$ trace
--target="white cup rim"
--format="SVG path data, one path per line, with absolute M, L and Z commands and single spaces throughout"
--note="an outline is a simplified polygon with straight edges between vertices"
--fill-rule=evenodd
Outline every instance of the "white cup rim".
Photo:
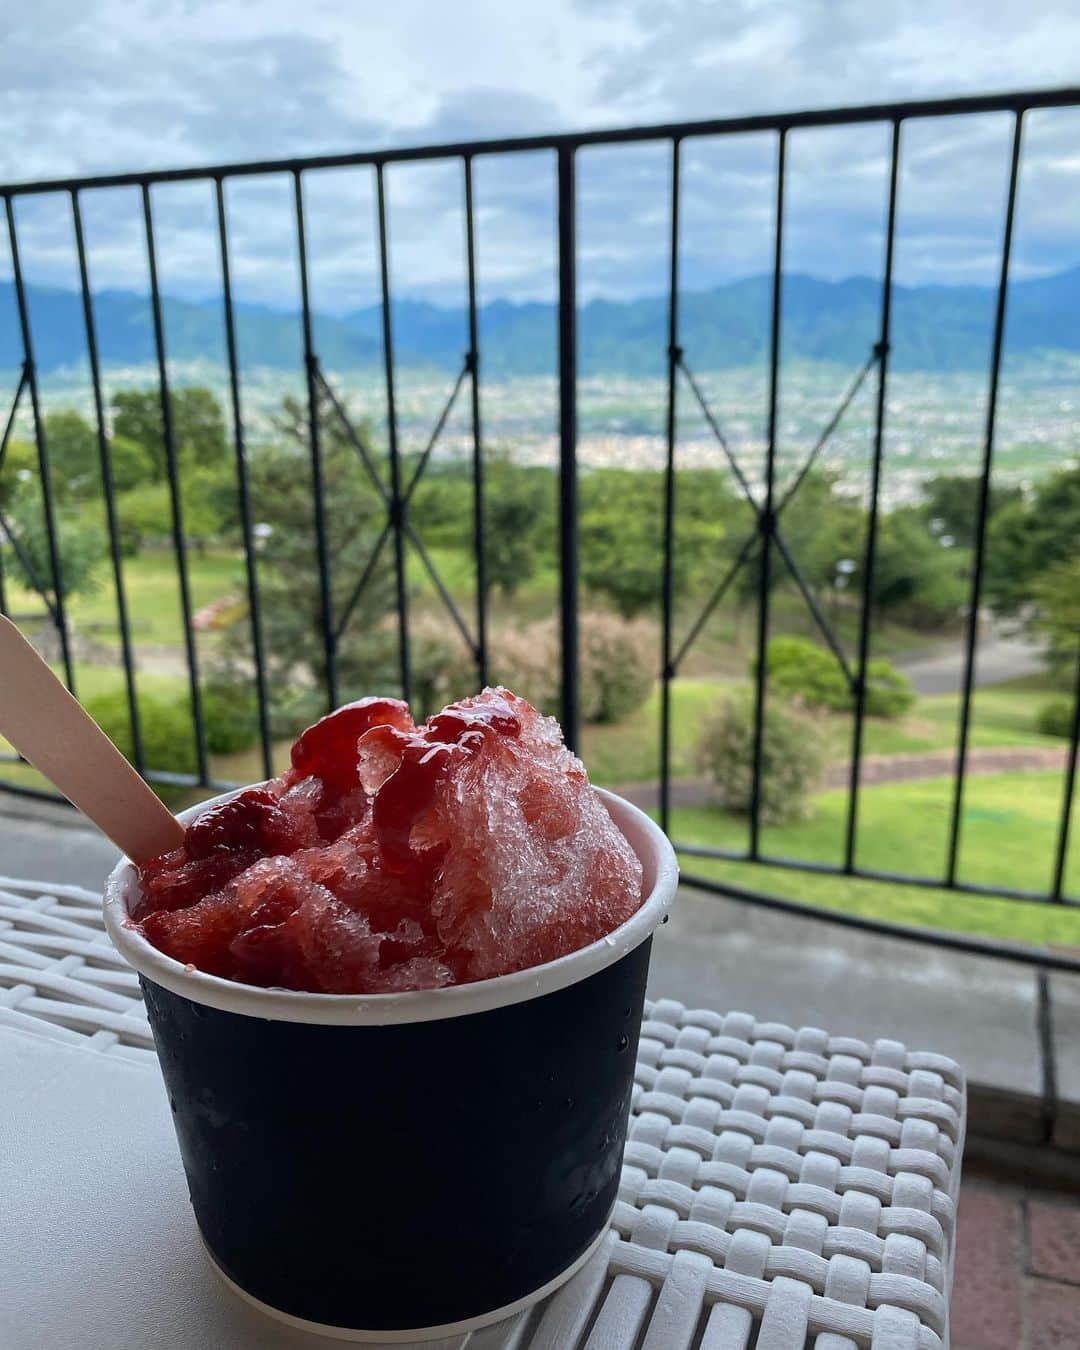
M 534 999 L 570 986 L 615 963 L 647 939 L 669 912 L 678 885 L 678 866 L 673 848 L 664 833 L 644 812 L 614 793 L 596 789 L 614 822 L 637 853 L 644 869 L 642 905 L 625 923 L 600 940 L 550 962 L 494 978 L 444 988 L 380 994 L 330 994 L 259 988 L 191 969 L 162 952 L 128 923 L 129 907 L 139 888 L 135 865 L 124 856 L 106 880 L 103 906 L 106 929 L 119 952 L 145 979 L 195 1003 L 223 1011 L 276 1021 L 337 1026 L 375 1026 L 432 1021 L 478 1013 Z M 236 794 L 229 791 L 179 813 L 178 818 L 186 824 L 213 805 Z

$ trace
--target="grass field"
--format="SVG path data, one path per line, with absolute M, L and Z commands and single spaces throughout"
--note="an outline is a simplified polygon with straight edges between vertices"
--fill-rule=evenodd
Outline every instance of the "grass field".
M 658 772 L 660 697 L 658 688 L 632 717 L 617 725 L 585 727 L 582 754 L 594 778 L 602 784 L 616 785 L 655 779 Z M 977 690 L 973 705 L 970 745 L 978 747 L 1019 746 L 1060 746 L 1062 741 L 1038 733 L 1033 722 L 1040 703 L 1049 695 L 1049 686 L 1041 676 Z M 897 720 L 867 719 L 864 736 L 864 753 L 885 755 L 946 750 L 955 747 L 959 710 L 957 694 L 921 698 L 906 717 Z M 700 772 L 694 760 L 702 720 L 731 685 L 711 679 L 678 679 L 672 685 L 672 776 L 693 776 Z M 846 761 L 851 749 L 852 720 L 849 715 L 829 715 L 823 719 L 831 758 Z
M 1022 940 L 1080 945 L 1080 910 L 959 895 L 948 891 L 852 880 L 739 863 L 685 858 L 687 872 L 808 902 L 918 924 Z M 965 799 L 960 876 L 967 881 L 1040 891 L 1049 885 L 1061 795 L 1059 772 L 970 776 Z M 858 864 L 877 869 L 940 876 L 945 863 L 952 780 L 937 778 L 862 789 Z M 751 625 L 731 614 L 717 615 L 687 668 L 695 672 L 672 685 L 672 773 L 675 778 L 699 775 L 695 754 L 702 721 L 724 692 L 746 679 L 746 650 Z M 657 687 L 639 710 L 620 725 L 586 727 L 582 754 L 596 783 L 614 785 L 654 781 L 658 774 L 660 693 Z M 180 644 L 180 610 L 173 554 L 166 550 L 145 552 L 125 565 L 126 589 L 135 641 L 160 653 Z M 1062 745 L 1036 732 L 1034 718 L 1050 687 L 1042 676 L 976 690 L 970 743 L 976 747 Z M 892 722 L 867 720 L 864 753 L 883 755 L 948 750 L 955 745 L 959 700 L 955 694 L 921 698 L 906 717 Z M 764 831 L 763 849 L 777 855 L 833 864 L 841 859 L 848 799 L 842 790 L 817 794 L 807 820 Z M 680 842 L 744 849 L 746 821 L 705 806 L 677 810 L 672 832 Z M 194 609 L 243 587 L 243 561 L 236 552 L 212 550 L 189 557 Z M 492 596 L 492 624 L 517 624 L 550 613 L 558 577 L 550 566 L 529 580 L 515 597 Z M 69 609 L 75 630 L 108 645 L 117 638 L 115 599 L 107 569 L 97 595 L 74 598 Z M 456 550 L 432 550 L 441 575 L 471 621 L 472 560 Z M 85 701 L 123 687 L 119 668 L 80 663 L 75 671 L 78 693 Z M 176 675 L 139 672 L 138 690 L 171 701 L 185 699 L 188 687 L 178 658 Z M 262 776 L 259 753 L 255 750 L 212 761 L 212 772 L 220 778 L 249 782 Z M 829 714 L 823 721 L 833 762 L 844 762 L 850 753 L 851 717 Z M 411 554 L 408 570 L 417 608 L 440 604 L 418 558 Z M 19 618 L 40 611 L 40 603 L 8 580 L 8 609 Z M 799 604 L 780 594 L 773 607 L 780 631 L 793 631 Z M 925 646 L 926 638 L 891 630 L 882 647 L 894 651 Z M 0 780 L 45 786 L 28 766 L 2 765 Z M 1080 850 L 1073 847 L 1066 890 L 1080 894 Z M 166 794 L 176 806 L 207 795 L 199 789 Z M 274 747 L 277 767 L 287 762 L 287 743 Z
M 912 924 L 1035 943 L 1080 946 L 1080 909 L 962 895 L 951 891 L 833 877 L 737 862 L 721 862 L 686 856 L 682 859 L 685 872 L 748 888 L 758 888 L 806 903 Z M 971 776 L 966 791 L 959 879 L 1037 891 L 1050 883 L 1061 802 L 1061 775 L 1053 773 Z M 948 778 L 864 788 L 860 796 L 858 866 L 939 877 L 943 872 L 952 786 Z M 815 797 L 809 819 L 763 830 L 762 849 L 772 855 L 823 862 L 839 862 L 847 809 L 847 793 L 834 790 Z M 679 843 L 746 849 L 747 823 L 710 807 L 676 810 L 671 835 Z M 1080 850 L 1073 848 L 1066 879 L 1068 894 L 1080 895 Z
M 175 557 L 170 549 L 144 551 L 124 564 L 124 588 L 133 640 L 180 648 L 182 644 L 181 611 Z M 209 549 L 204 553 L 189 554 L 189 577 L 192 607 L 194 611 L 226 595 L 243 589 L 244 581 L 243 557 L 235 551 Z M 69 620 L 75 629 L 101 641 L 119 640 L 115 593 L 110 570 L 103 566 L 99 572 L 100 587 L 93 595 L 77 595 L 68 600 Z M 8 611 L 14 616 L 44 613 L 40 597 L 8 580 Z

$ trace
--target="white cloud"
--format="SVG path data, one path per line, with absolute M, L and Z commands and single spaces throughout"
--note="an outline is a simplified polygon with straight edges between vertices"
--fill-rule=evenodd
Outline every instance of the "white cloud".
M 46 0 L 8 19 L 0 61 L 0 181 L 345 151 L 398 143 L 439 141 L 1064 83 L 1080 44 L 1080 12 L 1070 0 L 974 0 L 870 6 L 850 0 L 543 0 L 436 5 L 427 0 L 397 0 L 392 7 L 338 0 Z M 996 268 L 1008 134 L 1006 117 L 905 128 L 898 271 L 902 279 L 991 279 Z M 787 264 L 833 277 L 880 268 L 887 157 L 882 128 L 793 133 L 789 145 Z M 661 146 L 643 146 L 581 155 L 582 294 L 622 295 L 664 287 L 666 272 L 669 157 Z M 683 275 L 687 285 L 712 284 L 768 265 L 775 148 L 767 137 L 688 143 L 684 154 Z M 552 163 L 544 155 L 476 162 L 478 242 L 484 296 L 548 297 L 553 269 Z M 460 170 L 399 167 L 387 172 L 395 284 L 404 293 L 457 302 L 463 286 Z M 1018 220 L 1017 271 L 1046 271 L 1075 261 L 1080 182 L 1074 161 L 1080 113 L 1031 116 Z M 312 175 L 307 187 L 313 287 L 318 305 L 345 311 L 377 295 L 370 173 Z M 238 299 L 281 305 L 296 300 L 295 236 L 287 181 L 279 177 L 239 182 L 228 191 Z M 217 241 L 208 190 L 196 185 L 155 191 L 163 281 L 172 292 L 206 298 L 217 289 Z M 145 256 L 135 193 L 87 193 L 84 210 L 97 286 L 145 286 Z M 28 276 L 37 283 L 72 284 L 70 213 L 65 199 L 20 200 L 19 221 Z

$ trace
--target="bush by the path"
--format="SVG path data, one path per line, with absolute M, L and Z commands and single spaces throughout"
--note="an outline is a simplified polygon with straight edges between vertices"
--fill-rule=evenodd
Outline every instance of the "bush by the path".
M 768 643 L 766 667 L 771 691 L 783 697 L 801 702 L 809 707 L 822 707 L 839 712 L 852 710 L 855 700 L 843 671 L 833 654 L 809 639 L 798 637 L 775 637 Z M 887 660 L 868 661 L 866 708 L 868 715 L 886 718 L 899 718 L 912 706 L 915 696 L 909 680 Z
M 616 723 L 631 715 L 646 701 L 655 681 L 656 639 L 654 630 L 645 621 L 628 621 L 606 612 L 587 612 L 580 617 L 579 660 L 581 716 L 586 723 Z M 504 684 L 548 714 L 558 715 L 560 708 L 560 631 L 555 619 L 543 619 L 520 629 L 497 629 L 488 633 L 489 681 Z M 448 701 L 477 692 L 477 668 L 449 618 L 427 614 L 417 616 L 409 623 L 414 681 L 414 702 L 420 714 L 433 711 Z
M 788 705 L 770 701 L 765 709 L 760 802 L 760 817 L 764 824 L 779 824 L 806 816 L 809 796 L 823 769 L 824 749 L 821 732 L 812 718 Z M 725 695 L 703 722 L 699 753 L 701 766 L 715 784 L 718 803 L 734 813 L 749 813 L 752 802 L 754 750 L 754 704 L 751 696 L 743 692 Z
M 1074 714 L 1073 701 L 1064 695 L 1050 699 L 1040 706 L 1036 718 L 1036 729 L 1043 735 L 1071 739 Z
M 138 701 L 140 736 L 145 768 L 192 775 L 198 771 L 193 724 L 189 707 L 185 701 L 167 701 L 154 695 L 139 694 Z M 84 701 L 84 707 L 128 759 L 134 762 L 134 740 L 131 727 L 127 694 L 123 688 L 89 698 Z

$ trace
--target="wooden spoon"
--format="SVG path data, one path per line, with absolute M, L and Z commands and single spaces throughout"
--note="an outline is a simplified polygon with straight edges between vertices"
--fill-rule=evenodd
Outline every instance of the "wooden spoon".
M 185 830 L 14 625 L 0 615 L 0 734 L 6 739 L 135 863 L 142 863 L 181 844 Z

